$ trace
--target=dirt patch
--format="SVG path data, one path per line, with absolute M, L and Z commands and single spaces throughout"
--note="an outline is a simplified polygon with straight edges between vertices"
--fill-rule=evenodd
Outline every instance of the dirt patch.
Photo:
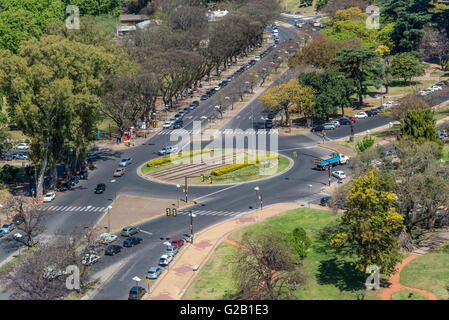
M 129 195 L 124 194 L 120 194 L 115 200 L 110 210 L 104 214 L 102 218 L 98 221 L 97 226 L 101 229 L 107 230 L 109 223 L 112 232 L 120 231 L 123 227 L 130 225 L 135 225 L 159 216 L 166 214 L 166 208 L 177 208 L 177 199 L 167 199 L 153 198 Z M 179 201 L 180 208 L 187 205 L 183 199 Z M 189 200 L 189 205 L 192 204 Z

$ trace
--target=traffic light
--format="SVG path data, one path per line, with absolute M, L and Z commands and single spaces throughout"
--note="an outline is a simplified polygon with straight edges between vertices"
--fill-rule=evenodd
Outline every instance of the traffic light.
M 213 183 L 212 178 L 213 177 L 209 176 L 209 181 L 211 185 Z
M 175 208 L 173 208 L 172 211 L 174 217 L 178 216 L 177 215 L 177 209 Z
M 169 216 L 171 215 L 171 209 L 170 208 L 166 208 L 166 215 Z
M 203 173 L 201 176 L 201 182 L 204 182 L 205 178 Z

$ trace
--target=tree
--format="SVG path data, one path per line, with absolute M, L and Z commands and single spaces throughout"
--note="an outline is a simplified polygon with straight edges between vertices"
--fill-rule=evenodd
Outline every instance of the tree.
M 305 283 L 306 278 L 297 262 L 298 262 L 294 247 L 288 234 L 279 232 L 268 232 L 258 235 L 244 234 L 241 241 L 242 249 L 237 251 L 233 257 L 231 262 L 233 266 L 232 273 L 234 279 L 236 283 L 237 293 L 236 298 L 245 300 L 252 299 L 256 299 L 260 300 L 265 299 L 273 300 L 295 298 L 294 292 L 291 289 L 293 283 L 300 285 Z
M 411 79 L 413 77 L 421 76 L 425 74 L 425 68 L 420 59 L 416 55 L 406 52 L 397 54 L 392 57 L 391 66 L 391 72 L 393 77 L 402 79 L 406 85 Z
M 317 4 L 317 10 L 320 10 L 325 13 L 333 17 L 336 13 L 337 11 L 351 8 L 356 7 L 360 8 L 362 12 L 366 12 L 365 11 L 369 4 L 368 1 L 358 0 L 324 0 L 319 0 Z
M 344 107 L 348 107 L 352 105 L 351 97 L 354 92 L 354 86 L 352 80 L 346 78 L 344 74 L 335 70 L 327 70 L 323 73 L 319 73 L 313 72 L 300 74 L 298 80 L 303 85 L 312 87 L 316 93 L 314 100 L 315 102 L 314 115 L 320 118 L 324 118 L 329 119 L 329 116 L 336 113 L 338 107 L 341 107 L 342 113 L 344 116 Z
M 31 160 L 40 167 L 36 182 L 37 188 L 36 197 L 40 199 L 43 192 L 43 182 L 48 166 L 58 160 L 55 156 L 61 157 L 62 147 L 68 144 L 74 131 L 80 129 L 80 125 L 85 126 L 82 132 L 91 134 L 94 129 L 96 108 L 100 102 L 99 95 L 102 81 L 105 74 L 113 72 L 119 59 L 101 47 L 95 47 L 67 40 L 59 36 L 47 36 L 37 40 L 33 39 L 22 43 L 17 56 L 5 51 L 0 51 L 0 89 L 6 93 L 8 112 L 13 121 L 31 140 Z M 83 145 L 84 150 L 89 146 Z
M 81 16 L 87 15 L 96 16 L 103 15 L 107 15 L 120 16 L 120 8 L 122 4 L 122 0 L 63 0 L 65 5 L 65 6 L 74 5 L 78 6 Z
M 338 52 L 345 47 L 360 47 L 361 44 L 353 43 L 349 40 L 339 41 L 331 37 L 321 34 L 319 34 L 309 41 L 288 60 L 289 67 L 293 67 L 302 64 L 309 64 L 317 68 L 328 69 L 333 67 L 331 60 L 336 57 L 337 53 Z
M 306 257 L 307 256 L 307 252 L 310 247 L 312 243 L 309 237 L 308 238 L 306 232 L 302 227 L 298 227 L 293 230 L 291 235 L 294 248 L 296 255 L 301 259 Z
M 340 222 L 340 227 L 342 231 L 334 235 L 332 245 L 338 247 L 348 246 L 352 252 L 351 259 L 354 264 L 360 271 L 364 272 L 368 266 L 373 265 L 379 266 L 384 274 L 388 275 L 392 273 L 396 264 L 400 261 L 400 256 L 398 244 L 398 234 L 403 225 L 403 216 L 395 211 L 394 205 L 396 196 L 393 192 L 394 180 L 389 176 L 380 173 L 375 169 L 369 171 L 366 176 L 360 177 L 353 180 L 349 194 L 347 198 L 350 201 L 345 205 L 349 208 L 344 212 Z
M 248 75 L 248 80 L 250 85 L 251 91 L 252 94 L 253 92 L 253 87 L 257 85 L 259 81 L 258 76 L 258 72 L 255 70 L 251 70 Z
M 363 12 L 362 12 L 361 8 L 357 7 L 349 7 L 351 8 L 337 10 L 332 20 L 334 23 L 338 21 L 345 21 L 349 20 L 356 21 L 361 21 L 365 22 L 369 15 Z
M 384 114 L 394 120 L 399 121 L 404 118 L 408 111 L 408 110 L 419 109 L 430 109 L 430 105 L 421 97 L 414 95 L 416 94 L 411 94 L 401 99 L 398 104 L 391 107 L 388 110 L 384 111 Z
M 42 34 L 46 32 L 46 28 L 47 24 L 58 21 L 61 21 L 64 17 L 65 8 L 63 2 L 59 0 L 25 0 L 23 1 L 15 0 L 3 1 L 0 4 L 0 49 L 6 49 L 16 53 L 19 47 L 21 41 L 33 38 L 39 38 Z
M 395 23 L 390 34 L 390 37 L 394 44 L 394 53 L 407 52 L 413 51 L 417 49 L 421 40 L 425 33 L 421 28 L 430 21 L 431 16 L 428 11 L 432 7 L 431 0 L 386 0 L 381 11 L 381 15 L 387 23 Z
M 290 119 L 290 112 L 295 112 L 302 113 L 309 115 L 313 113 L 314 101 L 313 103 L 314 91 L 310 86 L 301 86 L 297 79 L 291 79 L 290 81 L 276 86 L 271 87 L 263 94 L 258 99 L 261 104 L 263 104 L 266 109 L 278 111 L 280 110 L 284 111 L 286 124 L 289 125 Z
M 420 49 L 423 49 L 424 57 L 427 58 L 437 58 L 442 70 L 444 70 L 444 64 L 445 60 L 448 56 L 449 52 L 449 39 L 446 30 L 439 30 L 435 28 L 429 27 L 424 27 L 425 34 L 422 39 L 420 45 Z
M 371 85 L 376 85 L 379 83 L 381 66 L 379 60 L 379 55 L 375 52 L 369 49 L 363 48 L 357 49 L 345 48 L 338 52 L 336 57 L 332 61 L 338 68 L 341 71 L 348 77 L 354 81 L 355 90 L 359 98 L 359 105 L 363 105 L 363 95 L 365 95 L 367 91 L 367 87 Z
M 435 125 L 436 121 L 434 118 L 434 112 L 430 109 L 412 109 L 408 110 L 403 120 L 401 120 L 400 127 L 402 134 L 412 136 L 420 143 L 427 141 L 432 141 L 442 145 L 442 143 L 438 136 Z
M 323 30 L 323 33 L 327 35 L 332 37 L 337 40 L 345 40 L 353 38 L 361 39 L 364 48 L 373 48 L 377 43 L 377 30 L 368 28 L 365 21 L 341 20 L 333 23 L 332 27 L 327 29 Z

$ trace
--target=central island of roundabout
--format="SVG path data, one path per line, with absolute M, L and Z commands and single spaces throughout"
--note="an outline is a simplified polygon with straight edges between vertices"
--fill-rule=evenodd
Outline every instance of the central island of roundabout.
M 293 165 L 293 160 L 283 155 L 275 153 L 244 149 L 204 149 L 187 152 L 175 153 L 151 160 L 139 166 L 138 171 L 139 175 L 146 179 L 169 184 L 184 184 L 185 177 L 189 177 L 189 185 L 194 186 L 223 185 L 249 182 L 258 180 L 267 179 L 283 173 L 289 170 Z

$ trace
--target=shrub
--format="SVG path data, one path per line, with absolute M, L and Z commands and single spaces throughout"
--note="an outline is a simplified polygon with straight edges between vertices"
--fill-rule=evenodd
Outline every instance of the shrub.
M 254 165 L 252 164 L 244 163 L 242 164 L 234 164 L 227 166 L 211 171 L 211 175 L 218 176 L 224 175 L 224 174 L 232 172 L 240 169 L 246 167 Z
M 152 167 L 166 163 L 171 162 L 171 157 L 169 156 L 168 156 L 161 158 L 152 160 L 148 162 L 147 162 L 146 166 L 148 167 Z
M 368 136 L 364 136 L 362 140 L 358 142 L 356 146 L 359 151 L 362 152 L 363 152 L 369 148 L 374 144 L 374 138 L 370 137 L 372 136 L 366 135 Z

